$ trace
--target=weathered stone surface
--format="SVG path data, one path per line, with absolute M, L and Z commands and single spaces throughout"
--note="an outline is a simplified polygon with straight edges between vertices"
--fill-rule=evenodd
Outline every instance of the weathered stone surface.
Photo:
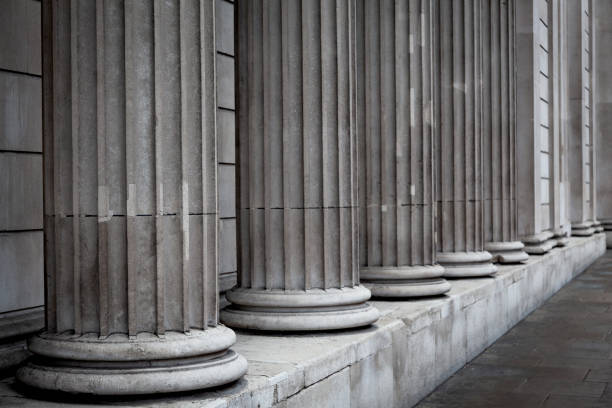
M 0 149 L 5 150 L 35 152 L 42 152 L 42 95 L 41 78 L 9 72 L 0 72 Z
M 482 80 L 480 59 L 482 50 L 474 45 L 481 42 L 481 23 L 480 6 L 476 3 L 453 2 L 448 4 L 441 3 L 434 9 L 434 48 L 433 65 L 435 69 L 432 106 L 435 139 L 435 151 L 434 160 L 440 168 L 436 173 L 437 209 L 437 221 L 436 225 L 438 261 L 445 269 L 445 276 L 485 276 L 495 273 L 496 268 L 491 262 L 492 256 L 484 250 L 483 195 L 482 127 L 480 121 L 483 102 L 479 84 Z
M 3 11 L 0 15 L 0 68 L 37 75 L 41 75 L 41 2 L 33 0 L 6 0 L 3 4 Z
M 373 391 L 362 384 L 378 384 L 381 390 L 393 389 L 391 402 L 388 395 L 378 395 L 379 400 L 389 402 L 388 406 L 412 406 L 502 334 L 522 319 L 602 254 L 604 250 L 604 236 L 597 235 L 587 238 L 570 238 L 568 246 L 555 249 L 541 257 L 532 257 L 523 265 L 500 265 L 498 274 L 489 278 L 455 280 L 451 291 L 444 297 L 402 301 L 374 301 L 383 315 L 376 324 L 366 328 L 332 333 L 284 335 L 238 332 L 234 349 L 248 359 L 250 367 L 246 377 L 229 387 L 213 392 L 201 392 L 175 397 L 161 397 L 140 401 L 112 402 L 121 406 L 161 406 L 178 407 L 190 404 L 219 407 L 238 407 L 267 406 L 290 407 L 294 401 L 340 401 L 351 401 L 351 406 L 369 408 Z M 8 404 L 24 398 L 6 381 L 0 384 L 0 404 Z M 527 355 L 506 361 L 514 368 L 533 364 L 534 356 Z M 490 365 L 501 360 L 493 355 Z M 571 362 L 559 360 L 556 364 L 567 364 Z M 329 380 L 334 385 L 330 391 Z
M 0 173 L 2 177 L 0 181 L 0 225 L 0 231 L 23 230 L 42 229 L 43 223 L 43 181 L 43 159 L 41 154 L 35 153 L 26 153 L 0 152 Z
M 53 108 L 45 118 L 45 210 L 46 330 L 30 339 L 29 346 L 35 357 L 17 372 L 17 378 L 25 384 L 45 390 L 104 395 L 153 394 L 217 387 L 239 379 L 246 372 L 246 360 L 228 348 L 235 342 L 234 332 L 218 323 L 218 225 L 217 148 L 214 19 L 214 2 L 116 3 L 87 2 L 45 4 L 46 51 L 50 57 L 44 73 L 53 79 L 53 86 L 44 87 L 45 106 Z M 221 204 L 231 206 L 230 194 Z
M 435 249 L 434 219 L 433 136 L 431 118 L 431 59 L 432 44 L 430 18 L 434 3 L 402 2 L 395 5 L 388 0 L 364 2 L 362 22 L 358 22 L 357 39 L 358 64 L 363 64 L 363 79 L 358 76 L 358 111 L 366 114 L 357 116 L 358 142 L 361 167 L 359 172 L 360 210 L 360 277 L 373 296 L 388 297 L 412 297 L 438 295 L 448 291 L 451 285 L 442 278 L 444 269 L 436 264 Z
M 238 287 L 228 292 L 226 297 L 232 304 L 221 311 L 221 320 L 231 326 L 250 329 L 299 331 L 340 329 L 368 325 L 377 320 L 378 312 L 365 302 L 370 298 L 370 291 L 359 284 L 356 131 L 355 106 L 355 3 L 343 2 L 337 5 L 325 2 L 280 3 L 256 1 L 237 3 L 238 39 L 238 121 L 240 174 L 239 179 L 239 258 Z
M 43 252 L 43 231 L 26 231 L 15 233 L 0 233 L 0 274 L 1 278 L 0 283 L 0 314 L 18 310 L 41 306 L 44 304 Z M 13 332 L 12 336 L 20 334 Z M 0 334 L 0 338 L 5 337 Z

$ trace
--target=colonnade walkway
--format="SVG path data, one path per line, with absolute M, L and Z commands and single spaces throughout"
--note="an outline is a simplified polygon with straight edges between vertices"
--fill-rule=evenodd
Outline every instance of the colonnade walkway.
M 419 404 L 417 408 L 462 407 L 573 407 L 612 407 L 612 249 L 608 251 L 583 273 L 567 285 L 472 361 L 445 382 Z

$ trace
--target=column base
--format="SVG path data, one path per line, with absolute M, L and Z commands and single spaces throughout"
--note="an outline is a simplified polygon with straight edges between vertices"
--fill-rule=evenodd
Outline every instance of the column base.
M 418 265 L 416 266 L 388 267 L 365 267 L 360 270 L 360 276 L 362 284 L 368 288 L 374 297 L 417 297 L 441 295 L 449 291 L 451 286 L 448 281 L 442 278 L 445 269 L 439 265 Z
M 497 262 L 503 264 L 511 264 L 524 262 L 530 257 L 524 250 L 525 245 L 519 241 L 510 241 L 506 242 L 490 242 L 485 245 L 485 250 L 492 254 L 493 262 Z
M 492 262 L 492 255 L 488 252 L 482 250 L 477 252 L 446 252 L 438 253 L 437 258 L 438 262 L 445 268 L 444 277 L 458 278 L 461 277 L 470 277 L 489 276 L 497 273 L 497 268 Z
M 540 233 L 523 238 L 522 242 L 523 242 L 525 246 L 524 250 L 530 255 L 542 255 L 548 252 L 558 244 L 557 240 L 553 238 L 554 234 L 550 231 L 546 231 Z
M 594 222 L 593 220 L 592 226 L 595 232 L 595 233 L 599 233 L 604 232 L 604 228 L 602 223 L 600 221 L 596 220 Z
M 75 335 L 43 333 L 30 339 L 29 348 L 35 357 L 28 364 L 17 371 L 16 378 L 26 385 L 46 390 L 99 395 L 132 395 L 189 391 L 220 386 L 237 380 L 246 373 L 247 365 L 246 359 L 228 348 L 235 342 L 235 333 L 222 325 L 204 330 L 192 330 L 187 334 L 179 332 L 169 332 L 159 337 L 150 333 L 141 333 L 131 339 L 125 334 L 114 334 L 102 339 L 96 334 Z
M 591 236 L 595 233 L 595 229 L 592 227 L 593 223 L 589 221 L 578 223 L 573 223 L 571 232 L 572 236 L 582 237 L 586 237 Z
M 220 312 L 220 318 L 223 323 L 235 328 L 272 331 L 316 331 L 352 328 L 370 325 L 379 318 L 379 311 L 366 302 L 371 296 L 370 290 L 362 286 L 357 286 L 338 289 L 312 289 L 304 291 L 294 290 L 273 290 L 242 288 L 234 288 L 226 293 L 227 298 L 232 304 Z
M 566 246 L 569 242 L 569 240 L 568 233 L 564 230 L 560 229 L 553 232 L 553 238 L 556 242 L 555 246 L 562 247 Z

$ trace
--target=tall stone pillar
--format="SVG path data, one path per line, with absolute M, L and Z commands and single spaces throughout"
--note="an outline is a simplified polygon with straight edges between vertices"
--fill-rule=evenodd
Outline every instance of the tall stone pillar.
M 594 216 L 593 212 L 594 200 L 594 168 L 593 163 L 594 141 L 592 137 L 592 75 L 591 68 L 592 30 L 590 1 L 570 0 L 565 3 L 568 19 L 566 29 L 568 48 L 568 60 L 577 62 L 568 64 L 568 128 L 570 143 L 570 177 L 572 236 L 591 236 L 595 231 L 593 227 Z
M 35 358 L 17 372 L 18 379 L 31 386 L 68 392 L 102 394 L 137 394 L 182 391 L 218 386 L 240 378 L 246 372 L 246 360 L 229 349 L 236 339 L 233 331 L 218 324 L 217 299 L 217 215 L 214 1 L 150 2 L 126 2 L 62 0 L 44 3 L 45 56 L 44 102 L 45 192 L 46 331 L 30 340 L 29 347 Z
M 362 56 L 365 61 L 358 62 L 364 75 L 363 82 L 358 75 L 358 83 L 362 91 L 358 94 L 360 107 L 358 111 L 360 167 L 360 207 L 361 213 L 360 244 L 360 276 L 374 296 L 428 296 L 442 294 L 450 289 L 450 284 L 442 277 L 444 269 L 436 262 L 434 224 L 433 134 L 431 124 L 431 8 L 433 3 L 428 1 L 405 1 L 396 3 L 392 0 L 374 0 L 365 2 L 363 33 L 358 33 L 358 58 Z
M 592 58 L 593 88 L 593 136 L 596 144 L 594 169 L 599 176 L 595 180 L 597 204 L 595 210 L 595 218 L 600 221 L 606 235 L 607 247 L 612 249 L 612 177 L 608 176 L 612 173 L 612 135 L 610 131 L 612 127 L 612 79 L 609 75 L 610 66 L 612 66 L 612 54 L 610 50 L 612 46 L 612 2 L 604 0 L 592 0 L 593 18 L 593 45 Z
M 365 302 L 370 298 L 370 291 L 359 284 L 357 173 L 355 58 L 355 1 L 272 1 L 255 0 L 237 2 L 239 87 L 238 104 L 239 148 L 239 219 L 238 286 L 225 295 L 232 304 L 220 312 L 222 321 L 231 326 L 263 330 L 328 330 L 368 325 L 377 320 L 378 311 Z
M 480 50 L 481 32 L 480 17 L 481 7 L 478 1 L 443 1 L 436 4 L 434 19 L 434 31 L 436 35 L 434 47 L 434 67 L 439 67 L 434 70 L 434 117 L 436 133 L 436 152 L 435 156 L 437 187 L 437 238 L 438 260 L 445 269 L 445 276 L 454 277 L 485 276 L 495 273 L 497 269 L 492 263 L 492 255 L 484 250 L 483 199 L 483 162 L 481 117 L 482 113 Z
M 481 30 L 482 40 L 482 121 L 484 162 L 483 163 L 485 249 L 489 251 L 498 263 L 515 263 L 527 260 L 528 256 L 524 249 L 524 244 L 518 240 L 518 231 L 516 192 L 516 101 L 515 51 L 514 0 L 487 0 L 482 2 L 481 16 L 482 26 Z
M 521 0 L 516 2 L 517 102 L 516 106 L 517 122 L 517 157 L 519 161 L 517 172 L 518 234 L 525 245 L 525 251 L 530 254 L 544 254 L 557 245 L 556 234 L 556 212 L 559 207 L 559 179 L 560 149 L 558 135 L 555 131 L 553 109 L 553 81 L 556 77 L 553 62 L 552 32 L 553 28 L 552 3 L 545 0 Z

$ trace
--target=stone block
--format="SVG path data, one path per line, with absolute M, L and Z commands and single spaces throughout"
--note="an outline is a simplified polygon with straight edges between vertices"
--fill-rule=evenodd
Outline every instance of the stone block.
M 18 230 L 43 229 L 43 210 L 42 155 L 38 154 L 29 154 L 0 152 L 0 189 L 0 230 Z
M 4 150 L 38 152 L 42 152 L 42 95 L 41 78 L 9 72 L 0 72 L 0 149 Z
M 234 85 L 235 81 L 234 74 L 234 58 L 225 55 L 217 54 L 217 103 L 218 107 L 235 110 L 235 98 Z
M 308 408 L 312 407 L 323 408 L 342 408 L 351 406 L 351 398 L 350 369 L 347 367 L 340 371 L 305 389 L 301 392 L 287 399 L 286 408 Z
M 32 74 L 41 75 L 41 2 L 33 0 L 4 0 L 2 4 L 2 13 L 0 13 L 0 68 Z
M 350 407 L 384 408 L 394 406 L 394 391 L 395 387 L 393 375 L 393 351 L 390 346 L 381 350 L 377 353 L 350 366 Z
M 235 112 L 222 109 L 217 109 L 217 129 L 218 151 L 218 161 L 222 163 L 236 163 L 235 140 Z
M 218 168 L 219 208 L 219 213 L 221 218 L 228 218 L 236 216 L 236 199 L 235 166 L 230 164 L 220 164 Z
M 0 233 L 0 281 L 0 313 L 40 306 L 44 304 L 43 254 L 43 231 L 30 231 L 29 232 L 7 233 Z
M 216 8 L 216 18 L 215 22 L 217 50 L 227 54 L 234 55 L 234 4 L 226 0 L 216 0 L 215 6 Z

